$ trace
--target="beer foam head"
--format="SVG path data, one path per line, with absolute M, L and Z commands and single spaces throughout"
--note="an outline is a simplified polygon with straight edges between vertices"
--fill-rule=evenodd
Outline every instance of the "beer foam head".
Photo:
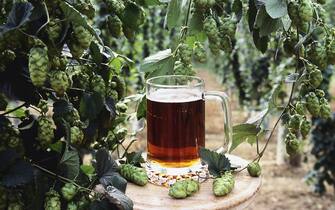
M 187 102 L 196 101 L 202 99 L 202 93 L 200 90 L 192 89 L 185 89 L 179 88 L 177 89 L 160 89 L 151 91 L 147 94 L 147 98 L 152 101 L 168 103 L 176 103 Z

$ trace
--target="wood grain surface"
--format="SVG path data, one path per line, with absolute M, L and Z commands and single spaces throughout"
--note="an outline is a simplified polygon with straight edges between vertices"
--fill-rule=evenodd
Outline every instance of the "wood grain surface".
M 235 175 L 235 187 L 231 193 L 224 197 L 215 197 L 212 192 L 212 180 L 208 180 L 201 184 L 200 191 L 192 196 L 182 200 L 174 199 L 168 196 L 168 188 L 151 184 L 150 183 L 143 187 L 129 183 L 127 189 L 126 194 L 134 201 L 134 210 L 145 210 L 149 209 L 162 210 L 207 210 L 230 209 L 245 209 L 252 201 L 261 186 L 261 178 L 254 178 L 249 176 L 246 170 Z M 248 164 L 248 161 L 233 155 L 227 155 L 233 164 L 240 165 L 243 167 Z

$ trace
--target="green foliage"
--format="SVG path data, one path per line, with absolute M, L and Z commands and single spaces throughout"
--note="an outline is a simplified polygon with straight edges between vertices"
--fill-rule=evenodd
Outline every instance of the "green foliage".
M 231 170 L 231 164 L 229 160 L 224 154 L 218 153 L 214 151 L 211 151 L 207 149 L 202 147 L 201 149 L 200 147 L 199 153 L 201 160 L 205 162 L 208 166 L 209 173 L 214 176 L 219 176 L 223 173 L 227 171 Z

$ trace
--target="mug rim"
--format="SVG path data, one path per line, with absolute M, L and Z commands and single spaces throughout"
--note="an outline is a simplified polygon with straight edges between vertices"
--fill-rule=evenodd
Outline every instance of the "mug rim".
M 151 86 L 165 88 L 193 88 L 200 87 L 204 85 L 204 80 L 201 78 L 196 76 L 180 75 L 162 75 L 164 76 L 159 76 L 153 77 L 147 80 L 146 79 L 146 84 Z M 167 85 L 154 83 L 153 80 L 161 78 L 172 78 L 170 77 L 174 77 L 176 78 L 180 77 L 189 78 L 193 80 L 198 81 L 194 84 L 186 85 Z

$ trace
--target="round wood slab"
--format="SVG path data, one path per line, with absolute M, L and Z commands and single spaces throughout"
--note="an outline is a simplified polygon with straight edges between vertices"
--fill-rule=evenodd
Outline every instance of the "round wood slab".
M 234 175 L 235 177 L 235 186 L 232 192 L 226 196 L 222 197 L 215 197 L 212 192 L 212 179 L 201 184 L 199 192 L 185 199 L 174 199 L 168 196 L 168 188 L 161 186 L 154 185 L 149 183 L 143 187 L 128 183 L 126 194 L 134 201 L 134 210 L 146 210 L 150 209 L 161 210 L 181 209 L 186 210 L 207 210 L 230 209 L 244 209 L 250 204 L 261 186 L 261 178 L 254 178 L 249 176 L 247 171 L 245 170 L 242 172 Z M 240 165 L 243 167 L 247 165 L 248 161 L 233 155 L 227 155 L 233 165 Z

